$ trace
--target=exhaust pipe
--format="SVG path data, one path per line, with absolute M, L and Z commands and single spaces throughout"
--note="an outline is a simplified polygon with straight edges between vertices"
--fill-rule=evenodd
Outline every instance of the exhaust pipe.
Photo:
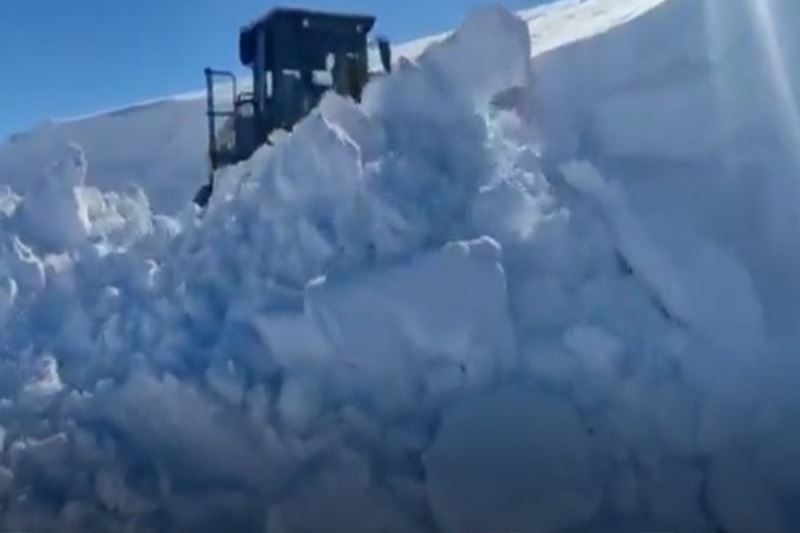
M 387 38 L 383 37 L 379 37 L 377 40 L 380 57 L 382 65 L 384 70 L 387 74 L 392 72 L 392 51 L 390 42 Z

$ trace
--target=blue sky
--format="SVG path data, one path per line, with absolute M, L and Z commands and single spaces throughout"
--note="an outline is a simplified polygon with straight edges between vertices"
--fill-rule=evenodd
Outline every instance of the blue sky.
M 0 0 L 0 138 L 35 125 L 47 119 L 74 116 L 156 97 L 202 88 L 202 69 L 206 66 L 238 69 L 236 48 L 239 27 L 275 6 L 276 2 L 261 0 Z M 470 8 L 486 2 L 480 0 L 287 0 L 282 5 L 312 7 L 324 10 L 356 11 L 377 14 L 379 22 L 376 31 L 387 35 L 396 43 L 446 29 L 456 24 Z M 546 0 L 499 0 L 510 9 L 529 7 Z

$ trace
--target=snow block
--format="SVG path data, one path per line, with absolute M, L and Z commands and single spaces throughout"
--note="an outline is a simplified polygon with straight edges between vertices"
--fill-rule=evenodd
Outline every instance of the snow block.
M 486 384 L 510 365 L 514 357 L 513 327 L 508 314 L 505 277 L 500 262 L 500 247 L 489 238 L 475 241 L 449 244 L 440 251 L 422 255 L 408 263 L 380 272 L 366 273 L 343 281 L 325 280 L 311 286 L 307 295 L 306 312 L 325 334 L 337 358 L 346 360 L 377 380 L 386 381 L 381 401 L 406 406 L 414 404 L 414 390 L 395 389 L 390 383 L 392 378 L 414 368 L 422 372 L 425 366 L 440 362 L 460 367 L 462 386 Z
M 600 462 L 591 438 L 580 423 L 575 407 L 560 398 L 521 387 L 506 387 L 493 392 L 470 395 L 445 410 L 441 430 L 424 459 L 429 480 L 428 489 L 433 511 L 444 532 L 514 531 L 537 532 L 559 531 L 588 523 L 599 508 L 603 487 L 599 476 Z

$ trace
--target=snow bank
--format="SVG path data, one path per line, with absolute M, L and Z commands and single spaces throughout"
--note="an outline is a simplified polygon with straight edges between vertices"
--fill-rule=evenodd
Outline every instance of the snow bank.
M 581 128 L 582 144 L 577 150 L 594 150 L 607 157 L 660 157 L 679 160 L 719 157 L 749 140 L 753 151 L 764 145 L 787 142 L 779 148 L 793 150 L 798 142 L 797 105 L 793 91 L 797 83 L 796 74 L 791 68 L 797 37 L 791 30 L 797 7 L 782 0 L 760 0 L 731 3 L 723 0 L 671 0 L 655 6 L 632 23 L 591 39 L 573 42 L 535 60 L 539 96 L 563 119 Z
M 38 187 L 41 177 L 54 153 L 71 144 L 80 145 L 89 163 L 86 172 L 86 184 L 107 191 L 123 192 L 126 187 L 135 184 L 144 190 L 152 203 L 153 209 L 160 213 L 175 214 L 207 179 L 205 100 L 196 96 L 190 95 L 147 103 L 106 113 L 59 122 L 47 122 L 30 131 L 12 136 L 4 141 L 0 138 L 0 184 L 10 185 L 17 192 L 22 194 Z
M 790 206 L 776 203 L 792 182 L 790 151 L 782 144 L 739 154 L 751 165 L 769 163 L 776 180 L 759 185 L 722 175 L 718 184 L 700 170 L 722 170 L 741 131 L 706 129 L 691 134 L 721 133 L 727 148 L 698 151 L 681 139 L 624 138 L 644 130 L 638 117 L 603 113 L 627 90 L 644 94 L 660 79 L 681 94 L 697 86 L 671 71 L 698 42 L 655 50 L 641 44 L 668 34 L 697 6 L 720 7 L 715 2 L 590 0 L 553 6 L 552 20 L 576 19 L 572 39 L 494 7 L 476 11 L 455 34 L 368 86 L 361 106 L 331 94 L 289 135 L 224 173 L 205 213 L 188 204 L 174 216 L 153 215 L 146 189 L 104 191 L 96 186 L 92 148 L 67 147 L 22 192 L 0 191 L 0 529 L 47 531 L 514 531 L 791 531 L 799 529 L 796 414 L 800 405 L 796 385 L 793 253 L 780 249 L 792 236 L 771 231 L 792 220 Z M 583 61 L 609 66 L 592 92 L 584 86 Z M 733 210 L 749 194 L 786 210 Z M 554 47 L 531 63 L 530 30 Z M 719 13 L 724 28 L 740 26 L 739 11 Z M 664 56 L 641 63 L 622 50 Z M 777 123 L 765 121 L 758 131 L 779 131 Z M 711 77 L 723 60 L 704 66 Z
M 762 298 L 769 299 L 768 311 L 783 309 L 771 320 L 783 321 L 791 308 L 799 287 L 794 272 L 799 260 L 796 227 L 800 221 L 798 180 L 800 131 L 798 108 L 797 33 L 793 30 L 799 7 L 784 0 L 750 0 L 732 3 L 721 0 L 672 0 L 663 2 L 630 23 L 590 39 L 576 41 L 534 59 L 538 105 L 541 110 L 538 122 L 549 145 L 550 158 L 563 161 L 577 157 L 591 160 L 605 173 L 616 177 L 632 198 L 633 208 L 662 243 L 676 250 L 700 232 L 746 265 Z

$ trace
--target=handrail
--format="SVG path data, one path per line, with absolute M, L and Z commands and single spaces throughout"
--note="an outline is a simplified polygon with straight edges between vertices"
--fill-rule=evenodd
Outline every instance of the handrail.
M 207 67 L 204 71 L 206 79 L 207 105 L 207 112 L 209 136 L 208 141 L 209 145 L 208 149 L 212 172 L 216 171 L 219 166 L 219 157 L 217 141 L 216 117 L 220 117 L 231 116 L 235 114 L 235 104 L 237 96 L 237 82 L 236 77 L 231 71 L 215 70 Z M 215 79 L 219 77 L 227 78 L 231 80 L 232 95 L 231 101 L 234 105 L 233 111 L 216 111 L 214 97 Z

